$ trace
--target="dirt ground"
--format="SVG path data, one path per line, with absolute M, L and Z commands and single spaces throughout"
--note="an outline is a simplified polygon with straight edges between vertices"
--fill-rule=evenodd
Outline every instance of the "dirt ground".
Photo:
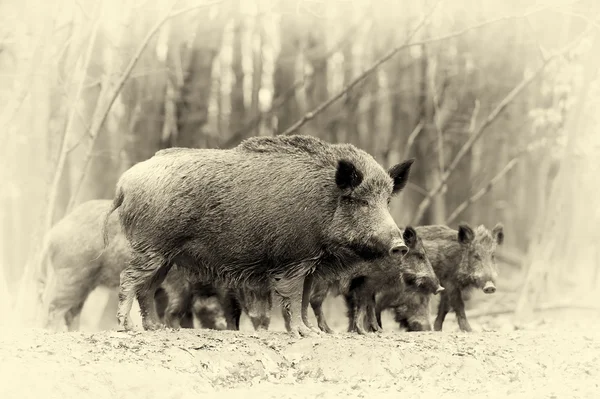
M 411 333 L 399 331 L 388 314 L 383 320 L 385 331 L 382 335 L 361 336 L 344 333 L 344 320 L 342 313 L 330 323 L 338 334 L 297 340 L 284 333 L 281 321 L 275 316 L 272 331 L 259 333 L 252 332 L 247 319 L 239 332 L 226 331 L 190 330 L 122 333 L 114 331 L 52 333 L 37 329 L 0 329 L 0 398 L 189 398 L 236 397 L 281 398 L 394 397 L 421 398 L 437 397 L 600 398 L 600 323 L 590 321 L 588 315 L 568 319 L 561 315 L 551 315 L 546 322 L 529 323 L 517 329 L 502 317 L 472 319 L 471 324 L 476 331 L 470 334 L 457 332 L 454 316 L 449 315 L 443 332 Z

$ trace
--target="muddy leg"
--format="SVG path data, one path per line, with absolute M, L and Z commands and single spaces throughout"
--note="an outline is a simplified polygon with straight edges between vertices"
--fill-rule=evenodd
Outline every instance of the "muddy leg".
M 282 299 L 282 310 L 286 324 L 286 330 L 296 337 L 308 337 L 316 335 L 312 329 L 308 327 L 302 319 L 303 298 L 305 275 L 295 277 L 275 279 L 273 282 L 273 287 L 275 291 Z M 309 297 L 306 300 L 306 307 L 308 307 Z
M 436 319 L 434 323 L 434 331 L 442 331 L 442 326 L 446 316 L 450 309 L 450 303 L 447 289 L 440 294 L 440 300 L 438 308 L 438 313 Z
M 459 327 L 461 331 L 467 332 L 471 332 L 472 329 L 468 321 L 466 316 L 464 302 L 460 290 L 455 290 L 451 295 L 450 299 L 451 305 L 455 312 Z
M 138 252 L 134 252 L 129 266 L 121 272 L 121 276 L 119 294 L 119 305 L 117 313 L 118 326 L 119 330 L 128 330 L 132 328 L 129 316 L 134 298 L 137 297 L 142 318 L 142 325 L 145 330 L 152 330 L 161 327 L 154 303 L 154 295 L 157 289 L 164 280 L 171 265 L 159 256 L 152 257 Z

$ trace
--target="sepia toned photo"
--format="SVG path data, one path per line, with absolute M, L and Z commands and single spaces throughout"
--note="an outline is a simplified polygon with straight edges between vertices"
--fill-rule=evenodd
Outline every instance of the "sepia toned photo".
M 188 399 L 195 398 L 549 398 L 600 398 L 600 0 L 0 0 L 0 374 L 0 398 Z

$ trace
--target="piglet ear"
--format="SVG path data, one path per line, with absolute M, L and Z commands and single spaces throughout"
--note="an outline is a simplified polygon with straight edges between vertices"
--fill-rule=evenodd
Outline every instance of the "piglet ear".
M 396 194 L 403 190 L 408 182 L 411 167 L 414 162 L 414 159 L 409 159 L 401 163 L 393 166 L 388 170 L 388 173 L 393 180 L 393 189 L 392 193 Z
M 356 167 L 353 163 L 347 160 L 342 159 L 338 163 L 335 178 L 336 183 L 339 188 L 343 190 L 348 189 L 354 189 L 359 186 L 362 182 L 364 177 L 362 173 Z
M 417 243 L 417 234 L 416 230 L 412 227 L 411 226 L 407 226 L 404 230 L 403 235 L 403 239 L 405 243 L 409 248 L 410 249 L 414 249 Z
M 504 240 L 504 237 L 503 226 L 501 223 L 497 223 L 494 227 L 492 231 L 492 234 L 496 241 L 498 245 L 502 245 Z
M 462 244 L 468 244 L 472 242 L 474 238 L 474 233 L 472 229 L 467 223 L 463 222 L 459 224 L 458 233 L 458 241 Z

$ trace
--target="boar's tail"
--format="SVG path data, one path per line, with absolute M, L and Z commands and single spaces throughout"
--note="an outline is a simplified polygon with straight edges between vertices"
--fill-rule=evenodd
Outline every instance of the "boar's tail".
M 116 209 L 120 207 L 123 202 L 124 198 L 124 194 L 122 190 L 118 188 L 114 199 L 111 207 L 108 211 L 105 218 L 103 225 L 103 232 L 102 230 L 103 236 L 104 246 L 105 248 L 108 244 L 109 239 L 108 234 L 108 223 L 110 216 Z

